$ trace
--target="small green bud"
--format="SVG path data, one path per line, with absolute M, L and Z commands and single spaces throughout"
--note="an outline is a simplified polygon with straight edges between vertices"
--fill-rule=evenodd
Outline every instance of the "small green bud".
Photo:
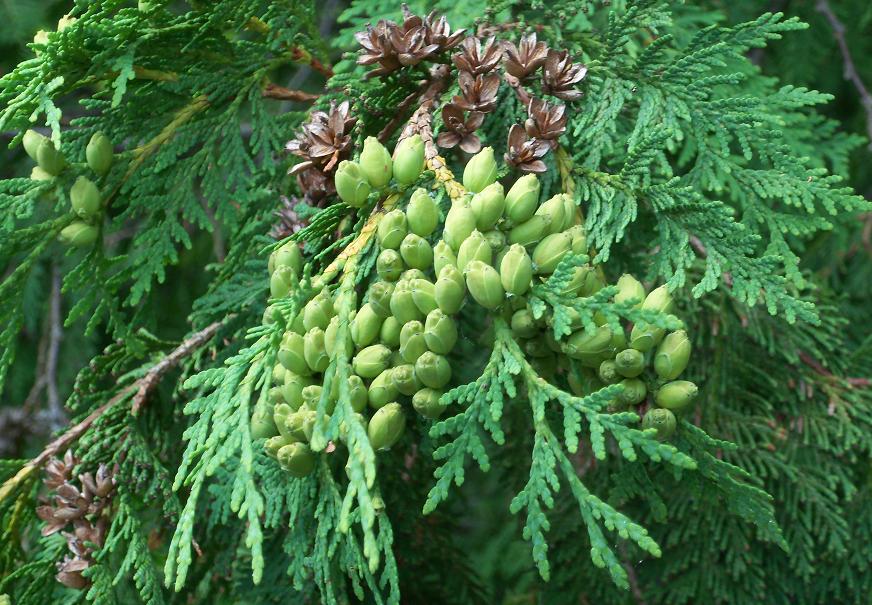
M 277 458 L 278 451 L 284 446 L 297 442 L 293 437 L 285 435 L 278 435 L 267 439 L 264 444 L 264 449 L 269 456 L 273 458 Z
M 568 230 L 574 226 L 576 226 L 576 219 L 581 217 L 578 214 L 578 207 L 572 195 L 564 193 L 562 196 L 565 212 L 565 222 L 562 230 Z
M 278 267 L 270 274 L 270 296 L 273 298 L 285 298 L 290 292 L 296 280 L 296 276 L 291 268 L 287 267 Z
M 678 380 L 667 383 L 658 390 L 655 398 L 656 404 L 660 407 L 676 411 L 681 410 L 689 406 L 695 399 L 698 394 L 698 386 L 692 382 L 682 380 Z
M 355 373 L 364 378 L 374 378 L 387 368 L 391 357 L 391 350 L 380 344 L 375 344 L 362 349 L 354 358 L 352 363 Z
M 410 364 L 404 364 L 393 368 L 391 375 L 394 385 L 398 392 L 407 396 L 411 396 L 419 390 L 421 386 L 419 381 L 416 376 L 414 365 Z
M 642 421 L 642 429 L 656 429 L 656 438 L 661 441 L 669 439 L 674 433 L 676 429 L 677 422 L 673 412 L 668 409 L 662 408 L 651 408 L 646 413 Z
M 303 401 L 306 407 L 311 410 L 317 410 L 318 405 L 322 397 L 323 391 L 322 385 L 318 384 L 314 384 L 305 387 L 302 392 Z M 328 413 L 332 412 L 333 410 L 329 408 Z
M 512 186 L 506 196 L 506 200 L 505 209 L 507 217 L 516 224 L 524 222 L 531 218 L 534 214 L 538 205 L 540 190 L 540 184 L 538 178 L 533 174 L 528 174 L 519 178 Z
M 456 266 L 457 261 L 455 252 L 451 248 L 444 240 L 440 240 L 434 247 L 434 274 L 438 277 L 443 267 L 447 265 L 452 265 Z
M 371 187 L 359 165 L 352 161 L 344 160 L 339 163 L 335 174 L 334 182 L 337 193 L 342 200 L 350 206 L 356 208 L 362 207 L 370 195 Z
M 290 329 L 299 334 L 304 335 L 306 331 L 305 326 L 303 320 L 303 312 L 298 312 L 291 323 Z
M 519 296 L 525 294 L 531 286 L 533 274 L 533 262 L 529 255 L 524 247 L 518 244 L 512 244 L 500 262 L 500 275 L 501 283 L 506 292 Z
M 526 307 L 517 311 L 512 315 L 511 322 L 511 328 L 514 335 L 520 338 L 530 338 L 536 335 L 540 331 L 531 312 Z
M 302 254 L 297 243 L 293 241 L 289 241 L 271 253 L 268 263 L 268 270 L 271 276 L 277 267 L 288 267 L 297 275 L 302 274 L 303 262 Z
M 473 196 L 470 202 L 470 206 L 476 217 L 476 228 L 481 231 L 486 231 L 493 228 L 502 216 L 505 206 L 505 198 L 503 186 L 500 183 L 496 182 L 489 185 Z
M 489 185 L 495 182 L 497 178 L 497 166 L 494 157 L 494 151 L 492 147 L 486 147 L 471 158 L 466 165 L 463 175 L 463 184 L 466 189 L 473 193 L 477 193 L 483 190 Z
M 378 338 L 382 322 L 382 318 L 377 314 L 369 303 L 362 305 L 356 314 L 350 326 L 351 336 L 354 343 L 358 348 L 362 348 L 371 344 Z
M 324 340 L 324 330 L 318 327 L 314 327 L 306 332 L 304 339 L 304 355 L 306 362 L 311 369 L 316 372 L 322 372 L 326 370 L 329 364 L 330 359 L 326 351 Z
M 546 234 L 554 234 L 562 231 L 566 222 L 566 208 L 564 202 L 564 194 L 557 194 L 545 202 L 536 210 L 535 215 L 546 217 L 550 219 Z
M 549 229 L 551 220 L 550 216 L 535 215 L 526 221 L 515 226 L 509 231 L 508 242 L 511 244 L 519 244 L 526 247 L 534 244 L 547 234 Z
M 45 137 L 40 142 L 37 148 L 37 162 L 39 166 L 49 174 L 56 176 L 66 167 L 66 162 L 62 154 L 56 149 L 54 144 L 51 139 Z
M 548 274 L 553 273 L 564 256 L 570 252 L 571 246 L 571 236 L 566 232 L 559 232 L 547 236 L 538 243 L 533 251 L 532 258 L 537 274 Z
M 438 308 L 435 298 L 435 285 L 427 279 L 418 278 L 410 282 L 412 293 L 412 297 L 415 305 L 423 316 Z
M 255 407 L 254 412 L 252 416 L 250 430 L 252 439 L 264 439 L 276 436 L 278 433 L 273 417 L 273 413 L 271 406 L 265 405 L 260 401 Z
M 274 424 L 275 424 L 280 435 L 284 436 L 293 437 L 294 427 L 290 425 L 290 419 L 296 412 L 287 404 L 278 404 L 274 406 L 273 413 Z
M 435 353 L 443 355 L 448 354 L 454 347 L 457 341 L 458 335 L 456 324 L 452 318 L 447 315 L 440 309 L 434 309 L 427 316 L 424 326 L 424 337 L 427 347 Z
M 605 360 L 600 365 L 598 371 L 598 376 L 603 383 L 608 384 L 615 384 L 621 380 L 621 376 L 618 372 L 614 360 Z
M 303 403 L 302 391 L 306 387 L 314 384 L 313 379 L 307 376 L 302 376 L 291 371 L 286 371 L 281 389 L 282 398 L 290 407 L 294 411 L 298 410 Z
M 113 162 L 113 146 L 109 138 L 103 133 L 99 131 L 93 134 L 86 147 L 86 160 L 90 168 L 99 176 L 104 176 L 109 170 Z
M 59 33 L 75 23 L 78 19 L 76 17 L 72 17 L 68 14 L 65 14 L 58 20 L 56 29 Z
M 402 241 L 400 248 L 400 254 L 406 265 L 416 269 L 422 270 L 431 267 L 433 263 L 433 250 L 428 242 L 420 236 L 413 233 L 408 233 Z
M 80 175 L 75 182 L 70 191 L 70 196 L 72 209 L 78 216 L 84 220 L 89 220 L 93 218 L 100 209 L 101 201 L 101 197 L 97 186 L 90 180 Z
M 303 336 L 291 331 L 287 331 L 284 335 L 278 353 L 278 359 L 282 366 L 298 375 L 305 376 L 311 375 L 312 371 L 306 361 L 304 353 L 305 345 Z
M 451 376 L 451 368 L 447 360 L 442 356 L 427 350 L 419 357 L 415 363 L 415 373 L 422 384 L 427 387 L 434 389 L 440 389 L 449 383 Z
M 439 208 L 435 200 L 423 188 L 419 188 L 414 191 L 412 195 L 406 211 L 408 227 L 411 232 L 421 237 L 428 237 L 437 227 L 439 220 Z
M 392 161 L 389 151 L 374 137 L 367 137 L 364 142 L 363 149 L 360 156 L 360 167 L 363 174 L 371 186 L 375 189 L 380 189 L 386 186 L 389 182 L 392 176 Z
M 401 274 L 400 279 L 402 281 L 412 282 L 417 279 L 427 279 L 427 275 L 420 269 L 412 268 L 413 269 L 408 269 Z
M 38 166 L 34 166 L 31 171 L 30 179 L 36 181 L 52 181 L 55 177 Z
M 583 330 L 575 331 L 568 339 L 565 348 L 566 354 L 571 358 L 579 360 L 584 367 L 598 368 L 602 361 L 610 357 L 612 332 L 607 326 L 602 326 L 591 332 Z
M 396 250 L 391 249 L 381 250 L 378 256 L 376 266 L 377 273 L 381 279 L 389 282 L 393 282 L 397 280 L 404 269 L 404 265 L 400 255 Z
M 412 404 L 415 410 L 424 417 L 431 419 L 438 419 L 446 408 L 440 402 L 442 391 L 426 388 L 417 391 L 412 398 Z
M 279 363 L 273 366 L 271 377 L 272 383 L 278 385 L 283 384 L 286 376 L 287 371 L 285 367 Z
M 691 345 L 685 330 L 679 330 L 666 336 L 660 345 L 655 356 L 654 363 L 655 371 L 662 380 L 675 380 L 686 368 L 690 359 Z
M 624 388 L 620 396 L 620 402 L 626 406 L 630 406 L 637 405 L 646 399 L 647 389 L 644 382 L 637 378 L 625 378 L 619 382 Z
M 348 387 L 351 406 L 354 412 L 361 413 L 366 407 L 368 400 L 368 391 L 361 377 L 354 375 L 350 375 L 348 379 Z M 338 384 L 338 380 L 334 379 L 334 384 Z
M 315 454 L 311 450 L 307 444 L 298 442 L 283 446 L 277 453 L 277 458 L 282 469 L 288 472 L 295 478 L 302 478 L 310 474 L 314 471 L 316 460 Z
M 368 402 L 370 407 L 374 409 L 378 409 L 395 400 L 398 394 L 392 379 L 392 375 L 393 369 L 386 369 L 377 376 L 370 384 L 368 390 Z
M 380 245 L 383 249 L 398 249 L 408 232 L 407 225 L 407 221 L 405 213 L 398 209 L 393 209 L 382 217 L 378 224 L 377 233 L 377 238 Z
M 649 351 L 659 344 L 665 335 L 665 330 L 649 324 L 645 322 L 634 323 L 630 336 L 630 346 L 638 351 L 645 352 Z
M 335 349 L 338 335 L 339 325 L 339 316 L 333 316 L 324 332 L 324 337 L 325 349 L 328 356 L 332 358 L 335 356 Z
M 391 315 L 390 306 L 390 300 L 393 294 L 395 287 L 393 283 L 381 281 L 372 284 L 369 289 L 369 303 L 373 311 L 383 319 Z
M 627 346 L 626 338 L 623 327 L 618 330 L 613 332 L 611 342 L 611 346 L 614 351 L 620 351 L 624 350 Z
M 587 240 L 585 230 L 582 225 L 577 225 L 570 228 L 568 232 L 572 239 L 571 247 L 573 254 L 588 254 Z
M 452 315 L 458 312 L 462 306 L 466 291 L 465 283 L 462 275 L 459 269 L 453 265 L 446 265 L 440 272 L 434 290 L 435 300 L 438 306 L 445 314 Z
M 412 286 L 407 280 L 402 280 L 397 283 L 391 298 L 390 306 L 392 315 L 401 323 L 404 324 L 409 321 L 421 318 L 423 316 L 416 305 L 414 299 Z
M 380 342 L 392 349 L 396 349 L 399 345 L 401 325 L 395 317 L 389 315 L 382 323 L 379 336 Z
M 36 131 L 29 128 L 23 135 L 22 142 L 24 148 L 28 156 L 34 161 L 38 161 L 37 152 L 40 145 L 47 137 Z
M 286 403 L 282 391 L 282 387 L 278 386 L 272 386 L 268 391 L 268 400 L 271 406 L 282 403 Z
M 326 290 L 323 290 L 306 304 L 303 310 L 303 322 L 306 332 L 316 327 L 325 330 L 335 313 L 333 302 Z
M 616 284 L 619 290 L 614 297 L 615 302 L 622 303 L 624 302 L 635 301 L 633 308 L 640 308 L 646 296 L 644 287 L 640 281 L 630 274 L 623 274 L 618 280 Z
M 505 292 L 501 283 L 500 276 L 494 268 L 478 260 L 473 260 L 469 264 L 465 274 L 467 286 L 470 294 L 476 302 L 485 308 L 491 310 L 498 308 L 503 302 L 505 298 Z
M 640 375 L 644 369 L 644 354 L 638 350 L 630 348 L 622 351 L 617 354 L 615 358 L 615 365 L 618 373 L 627 378 L 633 378 Z
M 417 181 L 424 169 L 425 161 L 424 146 L 422 138 L 417 134 L 400 141 L 396 147 L 393 156 L 393 169 L 394 177 L 398 183 L 405 185 L 409 185 Z
M 368 428 L 368 434 L 371 446 L 375 451 L 388 449 L 397 443 L 404 433 L 406 421 L 405 415 L 399 403 L 393 402 L 382 407 L 375 412 L 370 420 Z
M 506 246 L 507 243 L 505 234 L 501 231 L 497 229 L 493 229 L 482 234 L 490 247 L 493 254 L 495 255 L 502 251 Z M 499 263 L 494 263 L 494 266 L 499 266 Z
M 453 203 L 446 217 L 443 233 L 444 240 L 455 253 L 459 250 L 460 246 L 469 236 L 475 228 L 476 224 L 476 217 L 469 205 L 462 201 L 458 201 Z
M 457 266 L 460 271 L 464 272 L 471 261 L 478 260 L 487 264 L 491 263 L 493 254 L 490 246 L 481 233 L 477 230 L 473 230 L 471 234 L 461 243 L 457 255 Z
M 63 244 L 80 248 L 88 247 L 94 244 L 98 237 L 99 231 L 96 226 L 89 225 L 81 221 L 76 220 L 61 230 L 59 234 L 59 239 Z
M 569 296 L 574 297 L 578 296 L 585 297 L 590 296 L 602 289 L 604 285 L 594 268 L 588 265 L 575 267 L 572 277 L 562 291 Z
M 426 340 L 424 334 L 425 328 L 421 321 L 413 320 L 404 324 L 400 332 L 400 346 L 399 350 L 401 358 L 408 363 L 415 363 L 420 356 L 427 350 Z
M 666 283 L 651 292 L 646 296 L 641 309 L 658 311 L 665 314 L 671 313 L 674 307 L 674 302 L 668 291 Z

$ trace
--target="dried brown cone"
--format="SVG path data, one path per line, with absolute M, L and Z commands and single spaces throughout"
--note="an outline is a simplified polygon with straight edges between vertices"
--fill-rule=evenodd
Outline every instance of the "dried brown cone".
M 524 128 L 519 124 L 515 124 L 511 127 L 508 137 L 507 151 L 504 157 L 507 163 L 523 172 L 541 173 L 546 171 L 547 167 L 541 158 L 549 151 L 551 145 L 546 141 L 528 138 Z
M 296 138 L 286 144 L 286 149 L 304 160 L 292 168 L 290 173 L 295 174 L 313 167 L 325 173 L 330 172 L 350 150 L 351 138 L 348 132 L 357 119 L 350 116 L 350 103 L 345 101 L 337 105 L 332 102 L 329 112 L 319 111 L 313 112 L 309 122 L 303 125 Z
M 454 64 L 460 71 L 475 75 L 490 73 L 497 65 L 502 57 L 502 51 L 500 46 L 493 37 L 487 39 L 483 46 L 478 38 L 470 36 L 464 39 L 460 51 L 452 56 Z
M 565 132 L 567 119 L 566 112 L 566 106 L 556 104 L 552 105 L 543 100 L 532 98 L 528 106 L 528 118 L 525 122 L 525 131 L 529 137 L 549 141 L 552 148 L 556 146 L 556 140 Z
M 565 50 L 558 51 L 552 49 L 548 51 L 546 60 L 544 64 L 543 81 L 543 91 L 566 101 L 573 101 L 578 99 L 582 96 L 582 92 L 574 87 L 586 76 L 587 67 L 579 63 L 573 63 Z
M 506 72 L 518 79 L 523 80 L 539 69 L 546 61 L 548 50 L 547 43 L 536 40 L 538 35 L 534 32 L 521 38 L 517 47 L 512 42 L 504 42 L 506 57 L 504 65 Z
M 438 136 L 436 141 L 439 147 L 446 148 L 451 148 L 458 146 L 467 153 L 477 153 L 481 148 L 481 143 L 475 132 L 483 122 L 484 114 L 479 112 L 472 112 L 465 118 L 464 111 L 454 104 L 449 103 L 442 108 L 442 116 L 445 129 Z
M 462 96 L 455 96 L 452 103 L 466 111 L 474 111 L 486 113 L 491 111 L 496 107 L 500 78 L 498 74 L 480 75 L 474 76 L 467 72 L 461 71 L 458 78 Z
M 428 44 L 434 44 L 438 46 L 440 51 L 448 50 L 459 44 L 465 33 L 466 29 L 461 29 L 452 33 L 445 15 L 438 15 L 435 10 L 427 15 L 423 21 L 423 25 L 426 33 L 426 40 Z M 404 12 L 408 10 L 407 6 L 404 3 Z
M 277 220 L 270 231 L 270 235 L 273 239 L 282 240 L 303 228 L 307 222 L 301 219 L 294 209 L 301 200 L 295 197 L 289 198 L 285 196 L 281 196 L 281 207 L 274 214 Z
M 421 18 L 412 14 L 406 9 L 406 17 L 401 27 L 394 24 L 389 24 L 388 29 L 389 40 L 399 62 L 403 66 L 413 66 L 430 57 L 440 50 L 440 45 L 427 42 L 427 31 Z
M 367 73 L 365 77 L 369 78 L 388 74 L 400 68 L 401 64 L 391 40 L 391 31 L 396 28 L 396 23 L 380 19 L 374 27 L 367 23 L 365 31 L 355 33 L 355 37 L 363 48 L 357 63 L 361 65 L 379 64 L 378 68 Z

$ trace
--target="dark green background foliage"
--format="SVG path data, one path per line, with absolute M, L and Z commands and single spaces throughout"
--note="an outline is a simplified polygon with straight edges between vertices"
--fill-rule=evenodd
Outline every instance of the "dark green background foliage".
M 550 582 L 543 581 L 522 531 L 527 518 L 509 513 L 509 502 L 529 481 L 533 442 L 527 405 L 505 406 L 506 445 L 491 448 L 489 473 L 467 464 L 467 481 L 426 518 L 420 512 L 434 481 L 433 441 L 424 436 L 417 462 L 408 469 L 401 453 L 379 454 L 378 475 L 387 514 L 377 526 L 377 547 L 393 551 L 374 577 L 362 571 L 357 542 L 315 533 L 316 519 L 337 518 L 344 485 L 291 480 L 235 430 L 250 414 L 244 375 L 271 346 L 258 329 L 268 295 L 265 252 L 282 197 L 298 194 L 284 146 L 305 119 L 310 105 L 263 97 L 265 81 L 322 95 L 314 105 L 351 97 L 356 145 L 382 128 L 413 85 L 407 77 L 363 80 L 352 34 L 370 20 L 400 17 L 399 5 L 382 0 L 151 2 L 151 11 L 118 0 L 48 2 L 0 1 L 0 264 L 0 481 L 15 475 L 51 438 L 124 390 L 190 334 L 222 320 L 218 335 L 164 378 L 138 415 L 131 414 L 129 391 L 74 446 L 85 470 L 119 462 L 119 488 L 111 534 L 90 572 L 93 586 L 88 592 L 65 589 L 53 579 L 66 547 L 60 535 L 41 538 L 34 508 L 41 493 L 37 475 L 0 503 L 0 590 L 16 603 L 221 603 L 396 602 L 398 588 L 404 603 L 867 603 L 872 592 L 872 333 L 872 199 L 871 96 L 866 107 L 857 83 L 872 85 L 872 8 L 866 0 L 526 2 L 499 0 L 409 2 L 413 12 L 439 8 L 454 27 L 474 27 L 479 18 L 509 25 L 504 37 L 515 38 L 529 26 L 591 67 L 561 143 L 575 163 L 588 228 L 613 280 L 626 271 L 670 283 L 695 347 L 690 373 L 704 390 L 693 422 L 714 439 L 688 432 L 676 446 L 697 461 L 696 471 L 647 460 L 632 463 L 616 453 L 595 461 L 585 433 L 575 464 L 588 490 L 648 530 L 663 552 L 658 559 L 607 531 L 631 588 L 618 588 L 591 560 L 589 535 L 568 484 L 555 494 L 547 537 Z M 54 238 L 69 218 L 67 199 L 47 198 L 18 142 L 28 126 L 52 135 L 77 162 L 93 131 L 109 133 L 119 154 L 105 184 L 111 193 L 101 249 L 68 252 Z M 486 122 L 482 137 L 499 150 L 524 108 L 506 102 Z M 27 43 L 71 9 L 78 23 L 53 37 L 37 57 Z M 308 52 L 336 71 L 331 80 L 308 64 Z M 486 354 L 465 346 L 469 367 L 484 367 Z M 693 250 L 687 236 L 697 237 L 708 256 Z M 856 70 L 855 82 L 844 78 L 846 61 Z M 356 591 L 346 576 L 362 578 Z

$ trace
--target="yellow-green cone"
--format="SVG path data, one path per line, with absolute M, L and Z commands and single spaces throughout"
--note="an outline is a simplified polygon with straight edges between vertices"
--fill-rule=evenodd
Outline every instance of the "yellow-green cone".
M 270 276 L 277 267 L 289 267 L 295 274 L 300 275 L 302 271 L 303 261 L 302 254 L 299 247 L 296 242 L 291 241 L 286 243 L 277 249 L 270 255 L 268 263 L 268 268 Z
M 483 190 L 489 185 L 495 182 L 497 177 L 497 166 L 494 157 L 494 151 L 492 147 L 486 147 L 471 158 L 465 167 L 463 175 L 463 184 L 466 189 L 473 193 L 477 193 Z
M 400 332 L 400 341 L 399 350 L 401 358 L 408 363 L 415 363 L 420 356 L 427 350 L 426 340 L 424 334 L 425 328 L 421 321 L 413 320 L 404 324 Z
M 681 410 L 691 405 L 698 394 L 698 386 L 692 382 L 681 380 L 677 380 L 668 383 L 662 386 L 657 392 L 655 399 L 657 406 L 675 411 Z
M 492 267 L 481 261 L 475 260 L 470 262 L 465 273 L 466 284 L 470 294 L 476 302 L 487 309 L 492 310 L 496 309 L 504 302 L 505 292 L 502 286 L 499 273 Z
M 361 170 L 363 174 L 373 189 L 380 189 L 386 186 L 389 182 L 392 176 L 392 167 L 393 163 L 389 151 L 374 137 L 367 137 L 364 142 L 363 149 L 361 153 L 359 162 Z
M 23 134 L 22 143 L 24 148 L 28 156 L 34 161 L 38 161 L 37 151 L 43 140 L 48 138 L 34 130 L 30 129 Z
M 70 246 L 83 248 L 88 247 L 94 244 L 98 237 L 99 231 L 97 227 L 77 220 L 73 222 L 60 231 L 59 236 L 59 240 L 63 243 Z
M 399 345 L 400 334 L 402 326 L 396 318 L 391 315 L 383 320 L 380 330 L 379 337 L 380 342 L 392 349 L 396 349 Z
M 661 408 L 653 408 L 648 410 L 642 420 L 642 429 L 653 429 L 657 430 L 656 437 L 659 440 L 665 440 L 670 438 L 674 433 L 676 429 L 677 423 L 675 416 L 669 409 Z
M 442 356 L 427 350 L 419 357 L 415 363 L 415 373 L 419 381 L 425 386 L 434 389 L 440 389 L 449 383 L 451 376 L 451 369 L 447 360 Z
M 467 203 L 463 201 L 458 201 L 453 204 L 446 217 L 443 233 L 443 239 L 455 253 L 459 250 L 460 246 L 469 236 L 475 230 L 476 222 L 476 218 L 474 213 Z
M 644 382 L 637 378 L 625 378 L 619 382 L 625 388 L 619 398 L 623 404 L 628 406 L 637 405 L 643 401 L 647 394 L 647 389 Z
M 456 266 L 457 263 L 456 254 L 448 244 L 444 240 L 440 240 L 433 248 L 434 254 L 434 259 L 433 264 L 434 270 L 434 274 L 438 277 L 445 266 L 450 265 Z
M 397 283 L 391 298 L 390 306 L 392 315 L 401 323 L 404 324 L 409 321 L 422 318 L 423 314 L 418 310 L 413 297 L 413 292 L 411 284 L 407 280 L 402 280 Z
M 393 157 L 393 174 L 397 182 L 403 185 L 409 185 L 415 182 L 419 178 L 423 171 L 425 162 L 424 145 L 420 135 L 416 134 L 401 140 L 395 149 Z
M 620 352 L 616 355 L 614 363 L 618 373 L 627 378 L 633 378 L 640 375 L 644 369 L 644 355 L 639 351 L 631 348 Z
M 373 311 L 383 319 L 391 315 L 390 306 L 390 300 L 395 288 L 395 284 L 388 282 L 380 281 L 373 284 L 369 289 L 369 303 Z
M 626 302 L 635 301 L 634 308 L 640 308 L 646 296 L 644 287 L 640 281 L 630 274 L 624 274 L 618 279 L 616 286 L 620 289 L 614 298 L 615 302 L 621 303 Z
M 506 292 L 516 295 L 523 295 L 528 291 L 532 283 L 533 271 L 533 262 L 529 255 L 524 247 L 518 244 L 512 244 L 502 258 L 500 265 L 500 277 L 501 283 Z
M 605 360 L 600 365 L 598 371 L 598 376 L 603 383 L 608 384 L 614 384 L 620 381 L 622 377 L 618 373 L 615 362 L 614 360 Z
M 359 208 L 366 202 L 371 191 L 371 187 L 358 164 L 352 161 L 344 160 L 339 163 L 335 174 L 334 182 L 337 193 L 342 200 L 352 207 Z
M 426 388 L 417 390 L 412 399 L 412 404 L 415 410 L 424 417 L 431 419 L 436 419 L 440 417 L 445 408 L 440 402 L 442 391 Z
M 457 267 L 461 272 L 465 271 L 471 261 L 478 260 L 491 265 L 493 252 L 489 244 L 479 230 L 473 230 L 469 236 L 461 243 L 457 253 Z
M 363 378 L 374 378 L 387 368 L 391 357 L 391 350 L 380 344 L 375 344 L 362 349 L 354 358 L 352 363 L 355 373 Z
M 687 367 L 691 351 L 691 345 L 685 330 L 679 330 L 666 336 L 660 345 L 655 356 L 654 363 L 655 371 L 662 380 L 675 380 Z
M 566 223 L 566 207 L 564 203 L 564 194 L 557 194 L 542 204 L 535 212 L 535 216 L 543 216 L 549 218 L 549 224 L 547 230 L 547 234 L 554 234 L 562 231 Z
M 463 303 L 466 291 L 465 283 L 462 275 L 459 269 L 453 265 L 446 265 L 441 270 L 434 289 L 435 300 L 439 308 L 445 313 L 449 315 L 453 315 L 459 311 Z
M 523 246 L 530 246 L 542 239 L 542 237 L 548 233 L 551 222 L 551 217 L 546 215 L 535 215 L 526 221 L 517 225 L 510 230 L 508 240 L 508 244 L 519 244 Z
M 534 336 L 539 332 L 539 328 L 536 324 L 531 312 L 528 309 L 524 308 L 517 311 L 512 315 L 511 322 L 511 329 L 514 335 L 520 338 L 530 338 Z
M 314 384 L 313 378 L 297 374 L 292 371 L 286 371 L 281 389 L 282 398 L 290 407 L 294 411 L 298 410 L 303 403 L 302 390 L 306 387 Z
M 66 161 L 62 155 L 55 147 L 54 143 L 49 138 L 44 137 L 37 147 L 37 160 L 39 167 L 52 175 L 57 176 L 66 167 Z
M 404 268 L 404 264 L 400 255 L 396 250 L 388 249 L 381 251 L 377 259 L 376 270 L 380 278 L 388 282 L 394 282 L 399 278 Z
M 382 318 L 374 310 L 370 303 L 361 306 L 351 323 L 350 331 L 352 340 L 357 347 L 362 348 L 374 343 L 378 337 L 381 328 Z
M 326 370 L 329 364 L 330 360 L 327 354 L 324 339 L 324 330 L 315 326 L 307 332 L 304 338 L 304 356 L 307 364 L 314 372 L 322 372 Z
M 453 319 L 447 315 L 440 309 L 434 309 L 427 316 L 424 326 L 424 338 L 428 349 L 436 353 L 442 355 L 448 354 L 454 347 L 457 341 L 458 335 L 456 325 Z
M 507 217 L 516 224 L 526 221 L 532 217 L 537 209 L 540 191 L 540 184 L 538 178 L 533 174 L 528 174 L 518 179 L 511 187 L 506 195 L 505 204 L 505 212 Z
M 439 209 L 435 200 L 422 188 L 418 188 L 413 193 L 411 197 L 406 211 L 408 228 L 413 233 L 421 237 L 427 237 L 434 231 L 438 224 L 439 218 Z
M 88 165 L 97 175 L 104 176 L 109 170 L 113 162 L 113 146 L 109 138 L 103 133 L 99 131 L 93 134 L 86 147 L 86 160 Z
M 303 309 L 303 324 L 307 332 L 316 327 L 326 329 L 331 319 L 335 314 L 333 302 L 326 291 L 322 291 L 308 302 Z
M 486 231 L 492 229 L 497 223 L 502 216 L 505 205 L 505 198 L 503 186 L 500 183 L 496 182 L 489 185 L 473 196 L 470 202 L 470 206 L 476 217 L 476 226 L 479 231 Z
M 391 377 L 394 385 L 398 392 L 407 396 L 413 396 L 421 387 L 420 382 L 416 376 L 414 364 L 403 364 L 392 369 Z
M 603 361 L 611 356 L 611 345 L 612 331 L 606 326 L 601 326 L 592 332 L 581 330 L 575 332 L 568 338 L 565 349 L 566 354 L 571 358 L 579 360 L 583 366 L 597 369 Z
M 282 366 L 288 370 L 302 376 L 307 376 L 311 375 L 312 371 L 306 361 L 304 354 L 305 345 L 303 336 L 292 331 L 287 331 L 284 335 L 278 353 L 278 359 Z
M 283 446 L 277 453 L 277 458 L 279 463 L 282 468 L 296 478 L 301 478 L 307 476 L 315 469 L 316 457 L 307 444 L 297 442 Z
M 382 407 L 375 412 L 370 420 L 368 428 L 368 434 L 371 446 L 375 451 L 388 449 L 398 442 L 404 433 L 406 421 L 404 412 L 398 403 L 394 402 Z
M 101 205 L 101 197 L 96 184 L 86 177 L 79 176 L 71 188 L 70 193 L 71 206 L 74 212 L 83 220 L 89 220 L 95 216 L 99 210 Z
M 405 236 L 400 246 L 400 254 L 406 265 L 413 268 L 421 270 L 427 269 L 433 265 L 433 250 L 429 243 L 422 237 L 413 233 L 410 233 Z
M 406 214 L 398 209 L 394 209 L 383 216 L 378 224 L 377 233 L 377 238 L 382 249 L 398 249 L 406 236 L 408 232 Z
M 424 317 L 438 307 L 435 297 L 435 285 L 427 279 L 419 278 L 411 281 L 412 298 L 417 308 Z
M 571 236 L 566 232 L 561 232 L 548 235 L 539 242 L 534 249 L 532 256 L 533 265 L 537 274 L 552 274 L 565 255 L 569 253 L 571 248 Z

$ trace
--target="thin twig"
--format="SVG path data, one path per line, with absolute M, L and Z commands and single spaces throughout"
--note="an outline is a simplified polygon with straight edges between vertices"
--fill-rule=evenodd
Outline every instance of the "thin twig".
M 55 263 L 52 269 L 52 282 L 49 317 L 49 345 L 47 353 L 45 370 L 46 380 L 47 408 L 50 431 L 56 430 L 66 423 L 67 418 L 58 393 L 57 376 L 58 361 L 61 342 L 63 338 L 62 315 L 62 299 L 61 286 L 62 278 L 59 266 Z
M 269 98 L 288 101 L 303 102 L 312 102 L 318 99 L 319 95 L 297 90 L 292 90 L 271 82 L 266 84 L 262 91 L 263 98 Z
M 818 361 L 802 350 L 799 355 L 802 362 L 814 370 L 818 374 L 825 377 L 840 380 L 845 380 L 849 385 L 862 388 L 872 386 L 872 380 L 867 378 L 849 377 L 843 377 L 837 376 L 827 369 Z
M 419 89 L 411 93 L 396 107 L 392 118 L 378 134 L 377 139 L 384 144 L 405 119 L 408 111 L 423 94 L 428 90 L 431 80 L 428 79 L 423 82 Z
M 816 9 L 825 17 L 833 31 L 833 35 L 839 47 L 843 61 L 843 72 L 844 78 L 852 83 L 860 96 L 860 101 L 866 114 L 867 135 L 870 141 L 869 149 L 872 149 L 872 96 L 859 74 L 856 67 L 845 37 L 846 28 L 833 11 L 828 0 L 817 0 Z

